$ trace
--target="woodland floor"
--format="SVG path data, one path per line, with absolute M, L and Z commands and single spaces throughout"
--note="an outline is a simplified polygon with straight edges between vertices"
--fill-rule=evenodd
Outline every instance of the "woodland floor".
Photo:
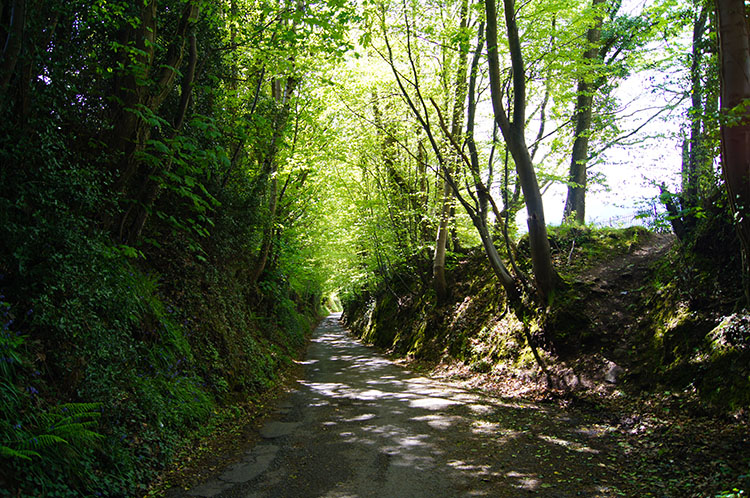
M 718 419 L 696 413 L 671 395 L 635 397 L 614 390 L 606 395 L 571 399 L 528 388 L 523 397 L 497 393 L 497 385 L 487 376 L 463 374 L 417 364 L 404 368 L 350 337 L 332 316 L 317 329 L 305 360 L 283 394 L 267 403 L 266 417 L 258 417 L 231 435 L 208 441 L 165 482 L 172 483 L 167 497 L 306 496 L 550 496 L 714 496 L 720 491 L 744 486 L 746 490 L 748 435 L 746 425 L 733 419 Z

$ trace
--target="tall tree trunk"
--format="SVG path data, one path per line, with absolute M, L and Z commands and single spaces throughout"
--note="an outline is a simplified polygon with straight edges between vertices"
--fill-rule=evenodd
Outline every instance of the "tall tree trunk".
M 274 239 L 277 204 L 277 198 L 278 182 L 274 173 L 270 182 L 268 195 L 269 199 L 268 214 L 270 222 L 264 232 L 258 257 L 251 276 L 251 283 L 257 283 L 265 269 Z
M 564 209 L 563 220 L 567 221 L 571 220 L 580 225 L 585 224 L 585 197 L 587 185 L 587 168 L 589 140 L 592 118 L 592 111 L 593 94 L 597 89 L 593 79 L 584 74 L 579 78 L 577 92 L 577 99 L 574 112 L 576 127 L 569 171 L 567 196 Z M 587 49 L 583 55 L 584 62 L 591 66 L 599 53 L 598 45 L 601 37 L 601 30 L 603 19 L 602 14 L 596 13 L 594 24 L 587 32 Z M 593 0 L 592 5 L 595 10 L 606 0 Z
M 417 205 L 420 213 L 427 214 L 429 211 L 429 187 L 430 183 L 428 180 L 427 169 L 427 153 L 423 138 L 419 139 L 417 146 L 417 182 L 418 186 Z M 419 231 L 420 235 L 419 244 L 420 246 L 432 240 L 431 227 L 428 216 L 422 216 L 419 222 Z M 421 127 L 417 130 L 421 131 Z
M 266 178 L 270 178 L 268 197 L 268 216 L 258 257 L 250 276 L 250 283 L 254 284 L 259 280 L 265 269 L 274 239 L 278 202 L 278 183 L 277 179 L 278 165 L 278 153 L 290 113 L 290 101 L 299 80 L 289 76 L 282 88 L 279 78 L 272 83 L 272 95 L 278 106 L 278 113 L 274 121 L 273 136 L 262 165 L 262 173 Z
M 455 212 L 454 203 L 454 194 L 448 179 L 443 178 L 443 197 L 440 217 L 433 260 L 433 284 L 437 297 L 438 303 L 442 303 L 448 298 L 449 292 L 445 275 L 445 265 L 446 249 L 451 220 Z M 467 39 L 460 44 L 457 59 L 457 64 L 450 133 L 453 140 L 457 142 L 462 129 L 467 89 L 467 73 L 469 45 Z M 460 11 L 460 29 L 464 32 L 468 23 L 468 0 L 462 0 Z M 460 160 L 455 154 L 451 154 L 448 159 L 448 167 L 455 171 Z
M 376 90 L 372 90 L 373 118 L 380 140 L 382 162 L 385 169 L 385 179 L 381 189 L 386 198 L 387 209 L 392 228 L 397 237 L 396 243 L 400 251 L 405 254 L 409 252 L 409 242 L 416 243 L 418 238 L 417 234 L 419 221 L 416 213 L 418 208 L 415 193 L 407 180 L 398 169 L 397 153 L 396 148 L 397 140 L 394 135 L 394 128 L 391 123 L 384 119 L 378 104 L 379 98 Z
M 553 269 L 541 194 L 535 172 L 524 136 L 526 99 L 525 80 L 526 76 L 516 21 L 514 0 L 504 0 L 505 19 L 511 59 L 513 85 L 513 121 L 511 122 L 503 106 L 502 98 L 503 94 L 498 52 L 497 31 L 497 12 L 494 0 L 485 0 L 487 20 L 486 33 L 487 38 L 491 96 L 494 114 L 514 162 L 524 196 L 528 216 L 527 221 L 532 262 L 537 290 L 541 302 L 547 304 L 551 297 L 558 278 Z
M 701 171 L 706 160 L 705 140 L 702 127 L 704 120 L 703 100 L 704 96 L 704 84 L 701 68 L 703 56 L 703 42 L 708 14 L 708 6 L 703 2 L 697 19 L 694 23 L 693 30 L 691 62 L 690 70 L 691 90 L 691 106 L 689 111 L 690 129 L 690 134 L 686 159 L 683 163 L 683 194 L 682 199 L 683 209 L 699 207 L 699 186 Z M 683 221 L 687 232 L 691 231 L 696 223 L 694 213 L 689 212 Z
M 721 128 L 721 151 L 723 172 L 738 235 L 741 242 L 744 278 L 743 285 L 747 301 L 750 303 L 750 280 L 749 276 L 750 254 L 750 110 L 746 104 L 750 97 L 750 45 L 748 25 L 744 0 L 715 0 L 718 20 L 721 75 L 721 108 L 724 119 Z

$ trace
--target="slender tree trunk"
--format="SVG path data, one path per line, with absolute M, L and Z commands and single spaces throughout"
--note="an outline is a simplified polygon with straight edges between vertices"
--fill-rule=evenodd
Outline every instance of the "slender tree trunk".
M 447 299 L 449 292 L 445 275 L 445 265 L 446 249 L 451 220 L 455 212 L 453 190 L 447 178 L 443 182 L 443 198 L 440 218 L 433 261 L 433 283 L 439 304 Z M 469 45 L 467 41 L 460 44 L 456 72 L 450 135 L 457 143 L 463 124 L 463 118 L 467 88 L 467 73 Z M 462 0 L 460 11 L 460 30 L 465 30 L 468 23 L 468 0 Z M 460 160 L 455 154 L 451 154 L 448 159 L 448 167 L 455 171 Z M 454 249 L 456 244 L 454 240 Z
M 750 302 L 750 280 L 748 276 L 748 265 L 750 265 L 750 112 L 745 104 L 750 98 L 750 45 L 748 25 L 744 0 L 716 0 L 716 8 L 718 17 L 721 75 L 721 109 L 724 116 L 724 122 L 721 127 L 721 141 L 722 167 L 732 209 L 735 219 L 735 226 L 741 243 L 744 275 L 743 285 L 748 302 Z
M 386 33 L 384 29 L 384 39 L 387 49 L 387 60 L 392 69 L 393 73 L 402 95 L 418 122 L 426 133 L 433 151 L 436 156 L 442 173 L 449 184 L 456 198 L 467 212 L 481 237 L 485 251 L 495 274 L 505 290 L 509 301 L 516 305 L 521 301 L 515 279 L 510 275 L 498 254 L 486 223 L 486 209 L 482 208 L 480 204 L 486 201 L 486 188 L 479 177 L 472 172 L 477 192 L 481 198 L 480 202 L 474 197 L 476 205 L 472 205 L 461 192 L 458 184 L 452 174 L 451 170 L 430 124 L 426 103 L 419 90 L 418 83 L 418 75 L 415 70 L 409 40 L 412 33 L 407 29 L 407 50 L 412 67 L 416 97 L 416 102 L 407 90 L 400 72 L 396 70 L 393 57 L 393 51 Z M 439 107 L 432 101 L 433 105 L 437 111 L 444 137 L 448 139 L 456 152 L 461 150 L 460 145 L 452 141 L 453 137 L 442 119 Z M 484 41 L 482 38 L 477 51 L 481 50 Z M 471 109 L 472 105 L 471 97 L 468 102 Z M 472 133 L 466 133 L 471 139 Z
M 270 146 L 264 159 L 262 169 L 266 177 L 270 178 L 268 197 L 268 219 L 263 233 L 263 237 L 258 257 L 250 276 L 250 283 L 254 284 L 259 280 L 265 269 L 272 244 L 273 246 L 278 203 L 278 183 L 277 179 L 278 165 L 278 150 L 282 140 L 283 131 L 287 124 L 290 111 L 289 102 L 299 82 L 294 78 L 288 77 L 282 89 L 281 80 L 274 81 L 272 88 L 272 96 L 279 107 L 278 114 L 274 123 L 274 130 Z
M 268 194 L 269 196 L 269 211 L 268 215 L 270 220 L 270 225 L 264 231 L 260 252 L 251 276 L 251 281 L 253 284 L 257 282 L 265 269 L 274 239 L 276 213 L 277 207 L 277 188 L 278 184 L 275 173 L 271 180 Z
M 448 227 L 450 215 L 450 207 L 453 196 L 453 191 L 447 180 L 443 180 L 443 199 L 441 207 L 440 220 L 438 228 L 433 259 L 433 287 L 436 293 L 438 303 L 442 304 L 447 300 L 449 293 L 445 272 L 446 249 L 448 236 Z
M 514 161 L 524 197 L 528 216 L 527 221 L 533 270 L 538 294 L 542 303 L 548 303 L 558 279 L 552 265 L 549 242 L 547 235 L 542 199 L 535 172 L 524 136 L 525 120 L 525 80 L 526 76 L 516 21 L 514 0 L 504 0 L 505 19 L 513 74 L 513 121 L 511 122 L 503 107 L 502 96 L 503 95 L 498 52 L 497 31 L 497 12 L 494 0 L 485 0 L 487 19 L 486 34 L 487 38 L 491 96 L 494 114 Z
M 425 214 L 429 212 L 429 183 L 427 175 L 427 152 L 424 144 L 424 140 L 420 138 L 417 148 L 417 181 L 419 191 L 417 197 L 417 204 L 420 212 Z M 420 245 L 432 240 L 431 227 L 427 216 L 422 216 L 419 222 Z
M 398 169 L 397 164 L 396 140 L 392 125 L 384 120 L 378 102 L 379 98 L 377 92 L 373 90 L 372 97 L 374 122 L 380 137 L 381 155 L 385 171 L 385 181 L 381 189 L 386 198 L 389 217 L 393 231 L 397 234 L 397 242 L 399 249 L 403 253 L 409 253 L 409 241 L 416 242 L 418 238 L 418 232 L 417 228 L 419 221 L 416 215 L 417 209 L 416 194 Z
M 508 271 L 498 252 L 490 232 L 485 219 L 471 217 L 474 224 L 477 229 L 481 239 L 483 247 L 493 271 L 500 281 L 507 293 L 510 301 L 515 305 L 517 305 L 519 294 L 516 281 Z
M 587 186 L 587 170 L 589 135 L 592 118 L 592 111 L 591 107 L 592 101 L 592 85 L 581 79 L 578 84 L 578 95 L 574 113 L 576 125 L 574 142 L 569 170 L 567 193 L 564 209 L 563 222 L 573 222 L 580 225 L 585 224 L 585 197 Z
M 704 81 L 702 77 L 703 42 L 709 7 L 703 2 L 697 19 L 694 23 L 693 30 L 691 62 L 690 70 L 691 90 L 691 106 L 689 112 L 690 128 L 687 155 L 683 162 L 683 182 L 682 209 L 696 208 L 700 205 L 699 192 L 699 187 L 701 172 L 706 160 L 705 140 L 702 127 L 704 120 L 703 100 L 704 96 Z M 695 228 L 696 220 L 694 211 L 688 211 L 683 217 L 683 224 L 687 234 Z

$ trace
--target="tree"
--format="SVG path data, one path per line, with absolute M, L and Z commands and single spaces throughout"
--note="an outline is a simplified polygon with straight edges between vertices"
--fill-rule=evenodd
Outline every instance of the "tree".
M 496 120 L 505 140 L 506 146 L 513 158 L 523 193 L 528 216 L 527 220 L 532 262 L 537 290 L 541 302 L 547 304 L 552 297 L 558 278 L 553 269 L 541 195 L 535 171 L 525 139 L 526 113 L 526 75 L 516 19 L 515 0 L 504 0 L 504 14 L 512 71 L 513 106 L 511 117 L 502 103 L 503 91 L 498 52 L 497 17 L 495 0 L 485 0 L 487 23 L 486 27 L 488 51 L 488 59 L 492 104 Z
M 744 0 L 715 0 L 718 26 L 721 75 L 721 148 L 722 168 L 737 231 L 741 244 L 744 276 L 743 283 L 746 299 L 750 302 L 750 110 L 748 104 L 750 100 L 750 33 Z
M 568 178 L 569 186 L 563 214 L 563 220 L 573 220 L 582 226 L 585 222 L 585 196 L 587 181 L 587 164 L 589 151 L 589 135 L 591 130 L 593 94 L 596 90 L 595 77 L 589 71 L 585 71 L 578 81 L 576 102 L 573 117 L 575 124 L 575 131 Z M 592 9 L 596 12 L 593 24 L 587 31 L 586 37 L 587 47 L 583 54 L 584 65 L 592 66 L 599 58 L 599 46 L 603 16 L 599 8 L 604 4 L 605 0 L 592 0 Z
M 691 10 L 692 18 L 692 35 L 690 57 L 688 61 L 689 87 L 685 92 L 689 95 L 690 103 L 687 113 L 687 136 L 683 141 L 681 193 L 673 194 L 668 191 L 665 185 L 661 184 L 661 199 L 667 209 L 669 221 L 676 236 L 683 241 L 689 241 L 694 235 L 699 217 L 703 216 L 715 181 L 713 166 L 717 152 L 719 88 L 716 53 L 716 40 L 710 30 L 713 23 L 710 4 L 699 0 Z
M 660 67 L 667 67 L 674 57 L 669 50 L 657 51 L 649 48 L 649 44 L 670 39 L 684 27 L 683 10 L 676 10 L 670 2 L 656 2 L 636 14 L 619 14 L 621 1 L 592 0 L 590 9 L 582 17 L 587 26 L 585 49 L 571 65 L 577 87 L 572 115 L 574 130 L 567 177 L 567 194 L 564 206 L 563 222 L 585 223 L 585 207 L 591 164 L 605 150 L 634 136 L 649 122 L 674 108 L 675 104 L 653 109 L 646 108 L 628 112 L 632 115 L 648 114 L 635 129 L 623 131 L 620 116 L 624 112 L 615 108 L 616 99 L 613 92 L 625 77 L 641 70 L 653 71 Z M 650 51 L 661 54 L 655 59 L 644 55 Z
M 157 178 L 161 168 L 169 169 L 169 160 L 152 162 L 143 160 L 148 145 L 152 143 L 151 136 L 157 126 L 159 109 L 173 90 L 184 58 L 186 45 L 189 46 L 189 61 L 183 77 L 181 104 L 172 121 L 173 138 L 182 126 L 189 105 L 198 54 L 195 35 L 188 35 L 189 28 L 197 21 L 200 10 L 198 2 L 187 2 L 180 11 L 176 29 L 169 37 L 171 41 L 165 54 L 157 54 L 157 34 L 162 26 L 156 0 L 151 0 L 143 4 L 136 18 L 138 22 L 126 23 L 120 28 L 120 74 L 113 80 L 115 100 L 121 105 L 116 107 L 113 121 L 115 125 L 110 142 L 112 149 L 123 152 L 121 158 L 114 166 L 112 173 L 115 179 L 113 188 L 116 193 L 128 196 L 131 200 L 129 206 L 116 221 L 113 228 L 117 239 L 127 244 L 134 244 L 138 239 L 160 189 Z
M 492 235 L 487 222 L 488 208 L 492 203 L 490 189 L 484 184 L 479 171 L 478 160 L 472 161 L 466 157 L 443 116 L 439 106 L 434 100 L 426 96 L 418 67 L 414 45 L 417 39 L 414 26 L 408 12 L 404 8 L 405 52 L 407 74 L 403 74 L 398 67 L 394 49 L 387 28 L 387 15 L 385 9 L 382 5 L 378 15 L 386 53 L 379 52 L 380 56 L 387 62 L 397 83 L 401 95 L 426 134 L 436 161 L 439 175 L 468 214 L 479 235 L 491 266 L 514 306 L 520 304 L 517 282 L 505 266 L 494 245 Z M 484 45 L 484 37 L 480 35 L 472 66 L 469 91 L 471 95 L 469 103 L 469 113 L 467 137 L 473 137 L 473 107 L 476 102 L 470 85 L 475 85 L 479 56 Z M 465 174 L 473 184 L 473 189 L 465 195 L 461 187 L 461 180 Z M 438 244 L 433 261 L 433 269 L 441 257 Z M 460 164 L 467 165 L 469 172 L 453 169 Z M 464 85 L 466 80 L 459 74 L 458 78 Z M 433 279 L 440 274 L 440 267 L 433 275 Z M 445 212 L 444 195 L 441 212 Z M 447 230 L 443 230 L 443 235 L 447 240 Z M 434 113 L 430 109 L 430 103 Z
M 464 114 L 464 105 L 467 89 L 467 59 L 469 51 L 469 41 L 466 32 L 468 21 L 468 0 L 462 0 L 460 7 L 459 42 L 455 75 L 453 110 L 451 114 L 450 139 L 459 144 Z M 454 193 L 449 181 L 446 177 L 443 181 L 443 197 L 433 259 L 433 283 L 439 304 L 447 299 L 449 292 L 445 274 L 446 249 L 448 237 L 449 223 L 455 211 L 453 207 Z M 452 171 L 456 170 L 461 159 L 455 152 L 449 155 L 448 161 L 452 163 L 447 166 Z

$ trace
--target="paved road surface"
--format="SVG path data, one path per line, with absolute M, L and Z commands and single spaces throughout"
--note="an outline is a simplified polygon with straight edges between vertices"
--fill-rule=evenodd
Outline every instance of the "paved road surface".
M 557 497 L 588 496 L 615 496 L 617 457 L 602 449 L 606 432 L 601 426 L 586 423 L 551 406 L 492 398 L 422 377 L 401 368 L 350 337 L 338 322 L 339 315 L 330 315 L 316 330 L 305 363 L 305 374 L 298 387 L 280 405 L 261 430 L 262 440 L 239 462 L 224 470 L 220 475 L 186 492 L 190 497 L 360 497 L 543 496 Z

